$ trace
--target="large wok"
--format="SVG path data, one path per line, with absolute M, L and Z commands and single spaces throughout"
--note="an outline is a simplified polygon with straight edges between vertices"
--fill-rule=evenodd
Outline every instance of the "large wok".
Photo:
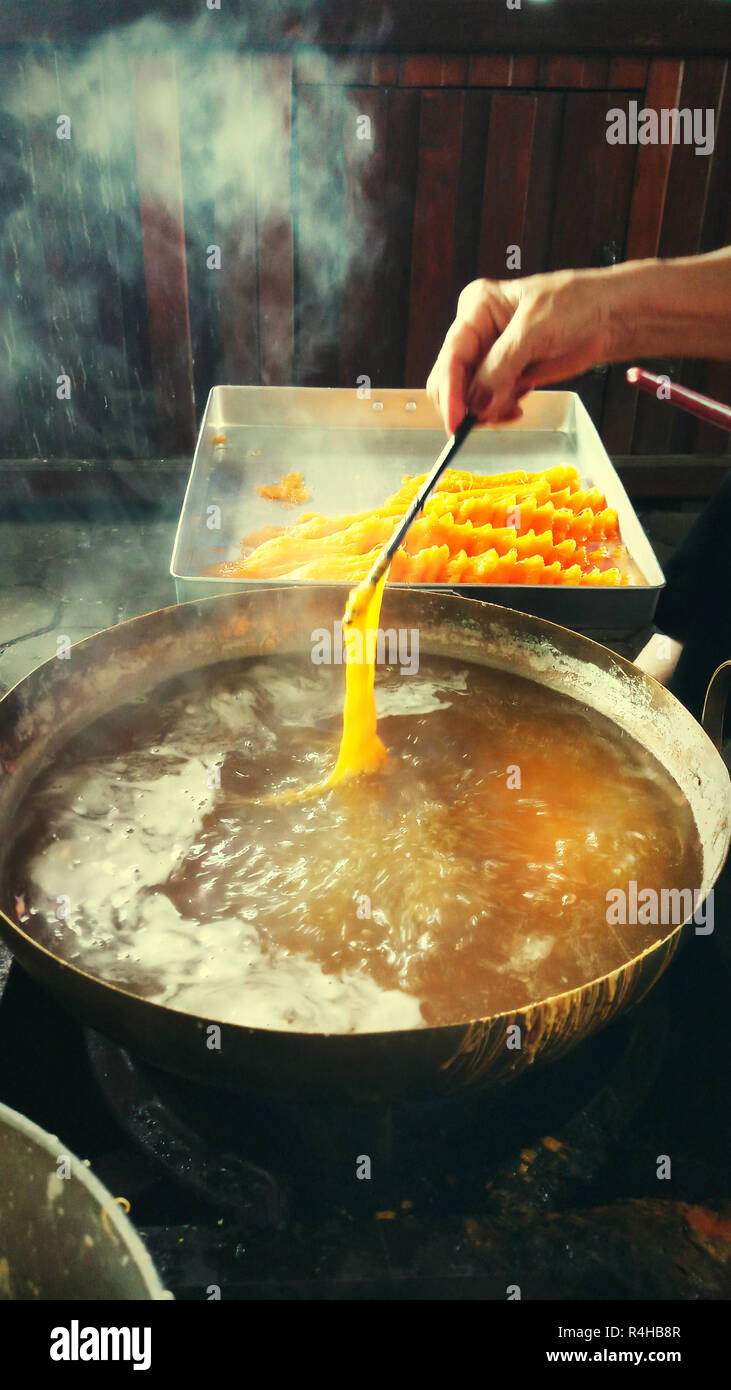
M 23 967 L 89 1024 L 161 1068 L 208 1085 L 286 1097 L 365 1102 L 428 1095 L 477 1084 L 504 1082 L 533 1064 L 560 1057 L 646 995 L 694 927 L 692 921 L 667 929 L 650 948 L 603 977 L 549 999 L 529 1001 L 514 1014 L 467 1020 L 455 1026 L 371 1034 L 320 1035 L 223 1025 L 220 1051 L 207 1047 L 211 1021 L 144 1001 L 57 958 L 17 922 L 6 869 L 12 850 L 15 810 L 33 779 L 68 739 L 95 718 L 173 676 L 226 659 L 310 651 L 310 632 L 341 617 L 346 588 L 334 586 L 285 588 L 215 597 L 157 611 L 94 635 L 73 647 L 69 660 L 52 659 L 28 675 L 0 703 L 0 930 Z M 641 742 L 671 773 L 691 804 L 703 848 L 702 892 L 707 895 L 724 864 L 730 837 L 731 799 L 727 769 L 707 733 L 669 693 L 609 650 L 557 625 L 501 607 L 438 593 L 386 590 L 382 626 L 419 628 L 420 652 L 483 663 L 524 675 L 597 709 Z M 522 1048 L 507 1048 L 507 1027 L 516 1023 L 521 1027 Z M 722 670 L 710 704 L 720 725 Z

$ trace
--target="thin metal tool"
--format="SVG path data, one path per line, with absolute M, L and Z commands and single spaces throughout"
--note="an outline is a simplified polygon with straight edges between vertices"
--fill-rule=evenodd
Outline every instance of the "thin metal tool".
M 407 511 L 389 539 L 383 546 L 365 579 L 352 591 L 345 610 L 344 625 L 349 626 L 363 610 L 376 586 L 390 564 L 394 555 L 413 522 L 421 511 L 426 500 L 442 473 L 454 457 L 476 423 L 477 417 L 467 412 L 440 454 L 427 478 L 413 499 Z

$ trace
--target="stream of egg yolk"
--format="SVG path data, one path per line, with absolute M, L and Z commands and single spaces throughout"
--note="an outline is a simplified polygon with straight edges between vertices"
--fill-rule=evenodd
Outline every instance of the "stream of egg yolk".
M 386 760 L 387 752 L 376 731 L 377 721 L 375 697 L 375 663 L 376 641 L 384 588 L 388 571 L 375 587 L 367 603 L 352 621 L 344 626 L 346 662 L 346 686 L 343 713 L 343 728 L 338 757 L 334 769 L 327 778 L 308 787 L 285 790 L 264 798 L 257 798 L 259 804 L 289 804 L 323 794 L 347 776 L 376 771 Z M 356 592 L 354 588 L 349 597 L 349 604 Z
M 386 750 L 376 731 L 377 721 L 374 687 L 376 638 L 386 577 L 384 573 L 364 608 L 345 629 L 346 667 L 346 688 L 343 713 L 343 732 L 336 766 L 324 785 L 329 788 L 346 776 L 375 771 L 387 758 Z

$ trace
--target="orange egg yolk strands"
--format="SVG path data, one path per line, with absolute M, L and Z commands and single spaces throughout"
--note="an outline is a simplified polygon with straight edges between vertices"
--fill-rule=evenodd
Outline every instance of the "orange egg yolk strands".
M 346 671 L 346 687 L 343 717 L 343 730 L 337 763 L 326 785 L 332 786 L 344 777 L 377 770 L 386 761 L 386 750 L 376 731 L 377 722 L 375 696 L 375 662 L 376 640 L 386 574 L 375 587 L 372 595 L 364 608 L 345 629 Z
M 567 463 L 532 474 L 522 470 L 496 475 L 481 475 L 447 469 L 393 558 L 390 581 L 416 583 L 593 585 L 616 586 L 643 582 L 620 536 L 617 514 L 597 488 L 584 487 L 576 469 Z M 291 527 L 251 533 L 241 544 L 246 554 L 205 571 L 216 576 L 254 580 L 315 581 L 357 583 L 366 577 L 376 557 L 426 477 L 404 477 L 401 488 L 374 511 L 331 517 L 303 512 Z

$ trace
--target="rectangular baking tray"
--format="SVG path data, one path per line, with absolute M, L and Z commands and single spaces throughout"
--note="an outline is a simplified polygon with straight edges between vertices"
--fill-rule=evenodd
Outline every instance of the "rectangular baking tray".
M 241 554 L 241 537 L 259 526 L 292 524 L 303 510 L 333 515 L 374 509 L 400 485 L 403 475 L 427 473 L 444 445 L 442 420 L 424 391 L 396 389 L 358 393 L 355 389 L 290 387 L 216 386 L 210 393 L 201 426 L 177 531 L 170 568 L 179 601 L 235 591 L 283 586 L 283 580 L 242 581 L 205 575 L 205 569 Z M 585 407 L 576 393 L 551 390 L 533 392 L 523 400 L 523 419 L 506 427 L 474 429 L 459 453 L 456 467 L 489 474 L 522 468 L 536 472 L 563 462 L 573 463 L 586 486 L 597 486 L 618 514 L 622 539 L 646 583 L 623 587 L 425 584 L 415 587 L 439 589 L 525 611 L 575 629 L 628 636 L 651 623 L 664 578 L 656 557 Z M 303 506 L 291 507 L 258 497 L 255 486 L 279 482 L 282 473 L 301 471 L 311 498 Z

